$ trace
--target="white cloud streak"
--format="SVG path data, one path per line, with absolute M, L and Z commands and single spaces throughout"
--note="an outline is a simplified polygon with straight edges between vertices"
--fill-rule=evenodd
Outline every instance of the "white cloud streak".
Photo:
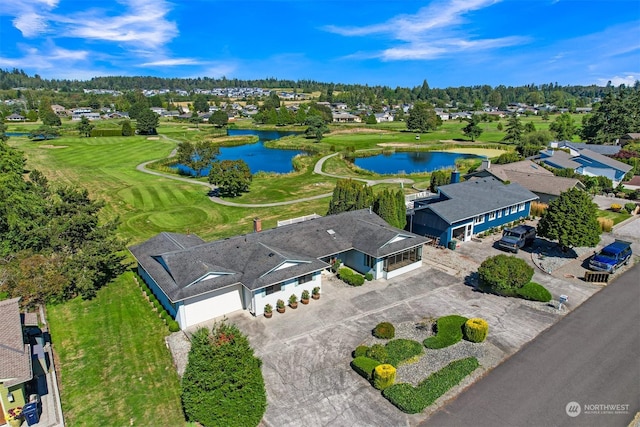
M 383 23 L 360 27 L 349 27 L 327 26 L 323 28 L 327 31 L 347 37 L 366 36 L 385 36 L 401 44 L 400 45 L 367 55 L 360 53 L 352 57 L 376 57 L 386 61 L 403 60 L 417 60 L 434 59 L 446 55 L 471 49 L 480 50 L 494 49 L 529 42 L 529 38 L 516 36 L 492 39 L 474 39 L 461 34 L 460 28 L 465 22 L 464 15 L 470 12 L 492 6 L 501 0 L 445 0 L 434 2 L 412 15 L 400 15 Z

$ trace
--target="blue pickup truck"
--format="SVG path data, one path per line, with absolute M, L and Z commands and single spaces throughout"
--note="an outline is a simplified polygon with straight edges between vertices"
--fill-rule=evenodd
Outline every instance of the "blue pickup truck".
M 616 240 L 615 242 L 606 246 L 592 257 L 589 262 L 589 268 L 593 270 L 613 273 L 623 265 L 626 265 L 630 262 L 632 255 L 631 243 L 623 240 Z

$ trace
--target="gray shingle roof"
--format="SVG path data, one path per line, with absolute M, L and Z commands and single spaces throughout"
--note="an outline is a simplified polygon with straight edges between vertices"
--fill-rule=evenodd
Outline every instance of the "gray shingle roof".
M 3 385 L 8 386 L 24 383 L 32 378 L 30 346 L 24 342 L 21 319 L 18 302 L 20 298 L 11 299 L 0 301 L 0 379 L 6 379 Z
M 553 154 L 549 157 L 545 157 L 541 158 L 542 162 L 551 164 L 553 166 L 560 168 L 570 169 L 574 170 L 583 165 L 573 160 L 573 156 L 566 152 L 561 150 L 546 150 L 542 152 L 548 155 L 549 154 Z
M 440 186 L 439 190 L 442 195 L 446 196 L 447 200 L 429 204 L 425 206 L 450 224 L 506 207 L 537 199 L 539 197 L 516 182 L 506 185 L 493 177 L 486 177 L 458 183 Z
M 621 162 L 588 149 L 582 149 L 580 152 L 580 156 L 586 157 L 586 158 L 594 160 L 614 169 L 621 171 L 626 173 L 632 169 L 632 166 Z
M 173 303 L 174 302 L 239 283 L 249 289 L 254 290 L 320 270 L 329 266 L 322 259 L 351 249 L 355 249 L 378 258 L 426 243 L 428 239 L 390 226 L 378 216 L 365 209 L 310 220 L 263 231 L 206 243 L 197 237 L 163 233 L 129 249 L 140 264 L 154 279 Z M 399 235 L 407 238 L 394 241 Z M 205 277 L 211 277 L 206 280 L 200 280 Z M 286 264 L 287 268 L 279 268 Z
M 584 189 L 584 185 L 579 180 L 574 178 L 558 177 L 558 176 L 534 173 L 526 173 L 518 171 L 505 171 L 508 180 L 519 184 L 531 191 L 536 193 L 540 193 L 552 195 L 557 195 L 572 188 L 576 187 Z M 542 167 L 539 168 L 544 170 Z

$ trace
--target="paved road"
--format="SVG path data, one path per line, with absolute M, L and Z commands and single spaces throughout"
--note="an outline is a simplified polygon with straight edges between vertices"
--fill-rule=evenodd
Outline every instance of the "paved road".
M 627 426 L 640 409 L 640 359 L 637 354 L 640 347 L 640 264 L 638 264 L 518 352 L 421 425 L 422 427 L 441 426 L 492 426 Z M 621 405 L 622 414 L 603 414 L 601 408 L 586 405 L 612 405 Z M 574 417 L 567 416 L 566 407 L 571 402 L 579 402 L 581 413 Z

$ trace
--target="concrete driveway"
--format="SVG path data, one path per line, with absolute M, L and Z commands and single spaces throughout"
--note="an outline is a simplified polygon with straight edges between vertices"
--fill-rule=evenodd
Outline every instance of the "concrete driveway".
M 263 370 L 268 396 L 268 407 L 262 423 L 266 426 L 394 426 L 416 425 L 445 402 L 550 326 L 566 313 L 546 304 L 482 294 L 464 283 L 469 272 L 480 264 L 459 252 L 427 247 L 423 255 L 427 262 L 421 269 L 393 280 L 370 282 L 359 288 L 348 287 L 329 275 L 324 278 L 322 298 L 282 314 L 274 313 L 273 319 L 255 318 L 243 311 L 229 315 L 229 321 L 234 323 L 247 334 L 256 353 L 263 361 Z M 422 414 L 408 415 L 396 409 L 376 390 L 350 368 L 351 352 L 358 345 L 371 339 L 371 329 L 380 321 L 389 321 L 397 325 L 406 322 L 414 324 L 427 317 L 435 318 L 450 314 L 459 314 L 469 317 L 484 317 L 490 324 L 490 336 L 477 352 L 482 368 L 460 386 L 449 393 Z M 538 280 L 556 295 L 571 291 L 573 305 L 581 303 L 600 288 L 589 284 L 577 286 L 547 275 Z M 433 370 L 428 364 L 420 364 L 426 378 Z M 441 265 L 444 258 L 452 260 L 453 266 Z

